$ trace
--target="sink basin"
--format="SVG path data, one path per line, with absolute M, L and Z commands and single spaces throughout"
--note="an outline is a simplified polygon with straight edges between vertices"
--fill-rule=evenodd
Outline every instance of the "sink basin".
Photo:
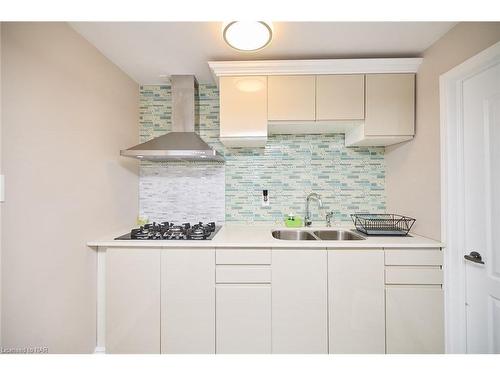
M 365 238 L 357 234 L 350 231 L 342 230 L 321 230 L 317 231 L 312 232 L 322 240 L 335 240 L 339 241 L 360 240 L 364 240 Z
M 312 232 L 307 231 L 298 229 L 299 230 L 276 230 L 272 232 L 272 236 L 277 239 L 284 240 L 298 241 L 301 240 L 314 240 L 337 241 L 364 240 L 364 237 L 353 232 L 346 230 L 319 230 Z
M 276 230 L 272 232 L 272 236 L 277 239 L 284 240 L 317 240 L 317 238 L 309 232 L 305 231 L 297 230 Z

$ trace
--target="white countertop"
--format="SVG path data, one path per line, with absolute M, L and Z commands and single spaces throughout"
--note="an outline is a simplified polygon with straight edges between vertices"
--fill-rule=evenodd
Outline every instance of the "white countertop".
M 86 245 L 92 248 L 125 247 L 140 247 L 211 248 L 230 248 L 234 247 L 241 248 L 247 247 L 256 248 L 383 248 L 431 248 L 444 247 L 444 243 L 410 233 L 410 236 L 403 237 L 375 236 L 365 236 L 365 240 L 340 241 L 310 240 L 296 241 L 273 239 L 271 232 L 277 229 L 293 229 L 274 224 L 224 224 L 212 240 L 197 241 L 193 240 L 114 240 L 112 239 L 129 232 L 125 230 L 100 240 L 89 241 Z M 314 226 L 307 228 L 298 228 L 302 230 L 337 229 L 344 229 L 353 230 L 353 227 L 335 227 Z

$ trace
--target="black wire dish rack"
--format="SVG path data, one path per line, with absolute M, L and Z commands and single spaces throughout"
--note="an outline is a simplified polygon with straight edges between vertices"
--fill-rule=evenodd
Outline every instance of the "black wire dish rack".
M 398 236 L 406 236 L 409 232 L 416 220 L 410 217 L 393 214 L 373 214 L 360 213 L 356 214 L 351 214 L 351 217 L 357 230 L 367 235 Z

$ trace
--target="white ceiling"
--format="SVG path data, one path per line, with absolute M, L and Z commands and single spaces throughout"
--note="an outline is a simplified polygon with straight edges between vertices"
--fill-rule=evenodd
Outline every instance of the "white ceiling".
M 152 84 L 166 82 L 159 76 L 177 74 L 195 74 L 200 83 L 214 82 L 206 62 L 212 60 L 294 59 L 337 58 L 378 57 L 417 57 L 427 48 L 454 26 L 454 22 L 277 22 L 273 23 L 274 37 L 270 45 L 261 51 L 253 52 L 239 52 L 226 45 L 222 38 L 220 22 L 75 22 L 70 25 L 137 82 L 143 84 Z

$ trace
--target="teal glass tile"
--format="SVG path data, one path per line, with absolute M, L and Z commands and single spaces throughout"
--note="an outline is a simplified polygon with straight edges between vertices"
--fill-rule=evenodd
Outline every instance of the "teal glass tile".
M 290 213 L 303 215 L 306 195 L 313 191 L 321 194 L 325 208 L 321 211 L 313 207 L 313 220 L 323 220 L 327 211 L 335 211 L 335 220 L 349 221 L 351 212 L 385 212 L 386 207 L 385 184 L 385 166 L 384 147 L 345 148 L 343 134 L 313 135 L 274 135 L 269 137 L 266 147 L 261 149 L 226 148 L 219 142 L 219 93 L 216 85 L 201 84 L 196 95 L 196 111 L 199 118 L 199 135 L 210 145 L 226 157 L 226 164 L 218 166 L 225 169 L 225 201 L 218 202 L 225 211 L 225 220 L 242 222 L 282 220 L 284 215 Z M 140 140 L 145 141 L 171 131 L 171 89 L 169 85 L 142 85 L 140 89 Z M 261 195 L 263 189 L 268 189 L 271 207 L 261 207 Z M 143 161 L 141 168 L 148 163 Z M 201 183 L 199 189 L 205 188 Z M 199 170 L 206 168 L 200 165 Z

